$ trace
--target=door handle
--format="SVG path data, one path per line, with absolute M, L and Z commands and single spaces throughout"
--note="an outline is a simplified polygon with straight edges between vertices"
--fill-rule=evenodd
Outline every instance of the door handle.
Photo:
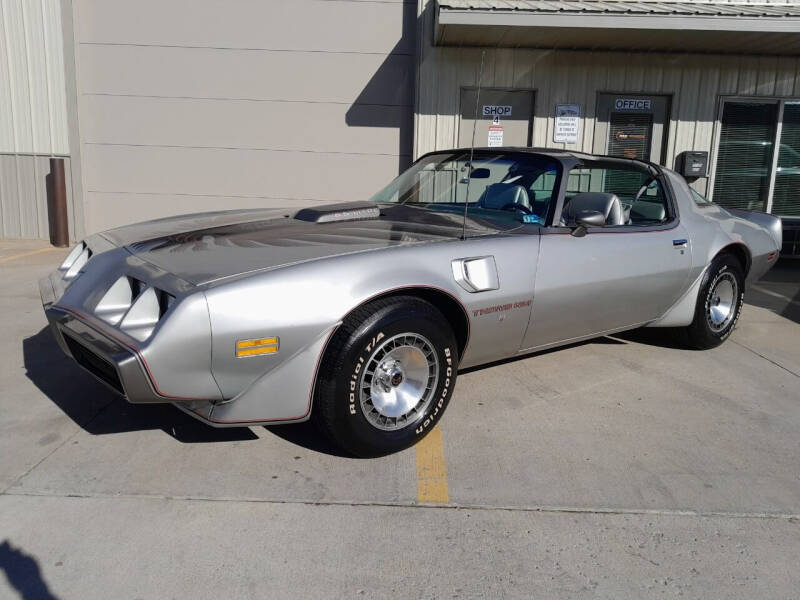
M 686 248 L 688 243 L 688 240 L 684 239 L 677 239 L 673 240 L 673 247 L 676 248 Z

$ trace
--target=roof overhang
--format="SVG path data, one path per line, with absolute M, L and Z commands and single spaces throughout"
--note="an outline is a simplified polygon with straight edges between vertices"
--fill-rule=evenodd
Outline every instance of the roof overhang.
M 515 10 L 492 8 L 489 2 L 482 2 L 483 8 L 474 8 L 467 2 L 438 0 L 435 13 L 435 44 L 446 46 L 474 46 L 646 51 L 800 55 L 800 7 L 788 5 L 796 14 L 750 15 L 722 14 L 686 14 L 584 11 Z

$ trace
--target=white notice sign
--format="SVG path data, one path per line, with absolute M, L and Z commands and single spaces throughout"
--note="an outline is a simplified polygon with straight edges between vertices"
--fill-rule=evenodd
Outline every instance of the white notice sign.
M 561 143 L 569 143 L 573 144 L 578 142 L 580 125 L 580 105 L 576 104 L 557 104 L 556 109 L 554 135 L 554 142 Z
M 499 125 L 490 125 L 488 132 L 488 136 L 487 147 L 499 147 L 503 146 L 503 127 Z

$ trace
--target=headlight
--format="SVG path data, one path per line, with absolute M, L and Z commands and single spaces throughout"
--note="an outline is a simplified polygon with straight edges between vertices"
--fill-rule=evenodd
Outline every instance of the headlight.
M 123 276 L 118 279 L 104 295 L 95 308 L 95 313 L 98 317 L 111 325 L 115 325 L 136 339 L 144 341 L 151 335 L 158 322 L 165 314 L 174 301 L 175 297 L 159 289 L 131 277 Z
M 68 281 L 74 278 L 92 256 L 92 252 L 85 242 L 80 242 L 71 251 L 59 268 L 60 271 L 65 272 L 63 278 Z

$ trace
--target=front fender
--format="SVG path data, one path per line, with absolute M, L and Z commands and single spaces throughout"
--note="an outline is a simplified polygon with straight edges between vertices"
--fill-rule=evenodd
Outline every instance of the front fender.
M 212 371 L 225 399 L 214 406 L 197 407 L 201 417 L 216 425 L 251 422 L 297 421 L 308 418 L 316 371 L 329 336 L 353 309 L 375 297 L 405 289 L 426 288 L 444 291 L 461 304 L 468 319 L 474 341 L 463 358 L 462 366 L 515 354 L 518 350 L 528 317 L 536 262 L 536 252 L 531 253 L 531 263 L 519 260 L 520 251 L 503 251 L 502 246 L 519 240 L 492 238 L 408 246 L 335 257 L 299 264 L 235 281 L 215 285 L 206 289 L 212 332 Z M 515 260 L 497 259 L 500 289 L 471 294 L 456 283 L 451 263 L 457 257 L 510 254 Z M 279 351 L 273 354 L 240 358 L 235 357 L 236 341 L 263 337 L 279 337 Z M 510 305 L 514 301 L 524 309 L 486 314 L 476 320 L 473 313 L 485 307 Z

